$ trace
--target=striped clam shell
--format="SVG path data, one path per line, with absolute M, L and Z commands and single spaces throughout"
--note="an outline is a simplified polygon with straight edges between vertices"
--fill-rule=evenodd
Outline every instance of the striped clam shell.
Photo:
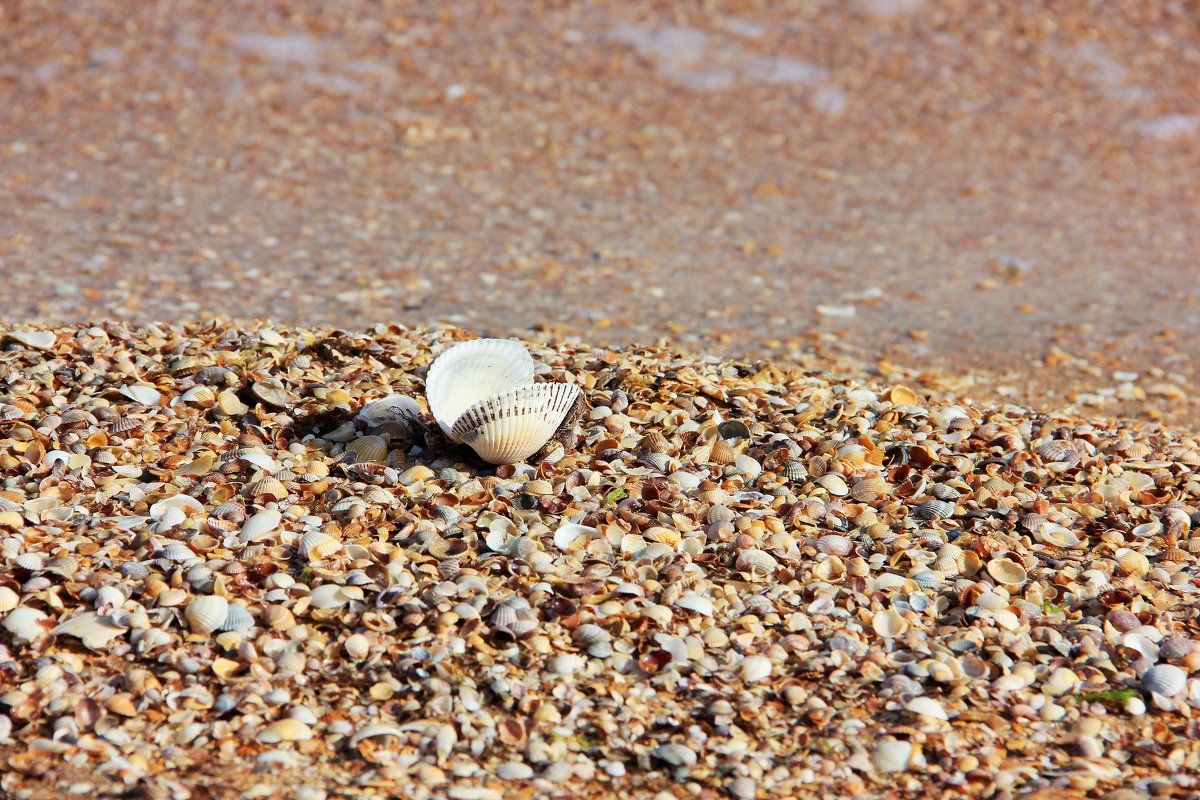
M 253 618 L 249 611 L 243 606 L 238 604 L 231 604 L 228 608 L 226 616 L 223 622 L 218 626 L 217 630 L 227 632 L 241 632 L 249 629 L 253 627 L 255 623 Z
M 452 437 L 469 445 L 485 461 L 498 464 L 520 463 L 538 451 L 554 434 L 579 397 L 579 388 L 576 384 L 556 383 L 543 383 L 516 387 L 471 406 L 456 421 L 452 430 Z
M 949 518 L 953 516 L 955 508 L 955 504 L 944 500 L 934 499 L 930 499 L 920 504 L 917 508 L 917 514 L 920 518 L 929 520 Z
M 363 436 L 347 445 L 346 451 L 353 456 L 353 463 L 364 463 L 383 464 L 387 461 L 388 445 L 386 440 L 379 436 Z
M 1072 463 L 1080 460 L 1081 454 L 1077 448 L 1070 442 L 1064 440 L 1052 439 L 1039 446 L 1035 452 L 1044 462 L 1063 462 Z

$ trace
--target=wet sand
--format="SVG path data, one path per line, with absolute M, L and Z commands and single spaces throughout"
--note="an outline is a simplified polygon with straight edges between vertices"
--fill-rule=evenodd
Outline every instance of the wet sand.
M 1200 139 L 1200 30 L 1195 9 L 1136 3 L 1060 3 L 1053 14 L 1032 4 L 868 0 L 806 3 L 784 13 L 772 4 L 723 4 L 706 13 L 669 4 L 456 4 L 427 8 L 293 3 L 289 14 L 252 4 L 175 3 L 170 10 L 115 3 L 9 5 L 2 33 L 0 145 L 0 253 L 7 320 L 174 319 L 215 315 L 362 328 L 379 321 L 419 324 L 445 318 L 484 333 L 516 334 L 539 325 L 615 343 L 669 338 L 679 348 L 748 358 L 830 353 L 952 375 L 977 374 L 981 397 L 1016 396 L 1035 405 L 1195 421 L 1197 404 L 1189 389 L 1197 353 L 1197 156 Z M 1138 374 L 1126 388 L 1114 371 Z

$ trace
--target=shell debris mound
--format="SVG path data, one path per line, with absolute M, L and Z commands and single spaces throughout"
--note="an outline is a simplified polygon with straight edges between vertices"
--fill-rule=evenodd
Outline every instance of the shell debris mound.
M 112 322 L 0 337 L 0 793 L 17 797 L 175 794 L 201 781 L 217 796 L 307 796 L 351 784 L 363 797 L 611 797 L 616 787 L 640 797 L 686 785 L 696 797 L 776 798 L 974 796 L 1117 797 L 1197 792 L 1191 750 L 1199 707 L 1200 443 L 1195 435 L 1161 426 L 974 404 L 923 377 L 920 393 L 833 372 L 687 356 L 662 347 L 597 348 L 578 341 L 474 342 L 456 328 L 343 330 L 206 323 L 127 326 Z M 414 431 L 433 435 L 430 413 L 444 431 L 499 467 L 485 467 L 464 447 L 425 449 Z M 570 423 L 575 441 L 534 464 L 530 455 Z

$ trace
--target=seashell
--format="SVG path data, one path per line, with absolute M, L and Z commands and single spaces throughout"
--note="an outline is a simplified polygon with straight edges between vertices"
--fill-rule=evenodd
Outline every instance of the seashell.
M 22 606 L 10 611 L 4 618 L 2 625 L 12 636 L 16 641 L 31 641 L 47 633 L 50 629 L 47 615 L 39 610 L 26 606 Z
M 755 479 L 762 473 L 763 469 L 761 463 L 750 456 L 743 454 L 738 454 L 734 460 L 734 464 L 738 472 L 742 475 L 751 480 Z
M 827 491 L 831 496 L 840 497 L 847 495 L 850 490 L 843 477 L 837 473 L 827 473 L 816 479 L 816 483 Z
M 481 402 L 511 391 L 515 387 L 533 385 L 534 363 L 527 349 L 518 341 L 499 339 L 478 339 L 453 345 L 441 353 L 429 367 L 425 389 L 431 412 L 444 433 L 454 441 L 463 441 L 453 431 L 455 424 L 468 410 Z M 549 434 L 531 452 L 536 452 L 549 438 Z
M 231 500 L 218 505 L 211 513 L 212 517 L 233 522 L 239 524 L 246 519 L 245 506 L 240 502 L 235 500 Z
M 1043 693 L 1052 697 L 1058 697 L 1071 691 L 1079 682 L 1079 678 L 1073 670 L 1063 667 L 1059 667 L 1053 671 L 1043 685 Z
M 772 662 L 768 657 L 761 655 L 754 655 L 743 658 L 740 667 L 740 675 L 745 683 L 757 683 L 769 677 L 772 670 Z
M 129 628 L 117 624 L 109 617 L 99 615 L 93 612 L 83 612 L 59 624 L 54 630 L 55 635 L 70 635 L 81 639 L 87 648 L 95 650 L 103 649 L 109 641 L 126 633 Z
M 1061 462 L 1074 463 L 1080 460 L 1081 454 L 1071 442 L 1054 439 L 1044 443 L 1037 448 L 1035 452 L 1044 462 Z
M 271 744 L 286 742 L 306 741 L 312 738 L 314 734 L 308 724 L 292 717 L 285 717 L 273 723 L 260 731 L 257 738 L 260 743 Z
M 783 473 L 786 480 L 793 482 L 800 482 L 804 480 L 808 477 L 808 472 L 804 463 L 797 460 L 793 460 L 788 463 L 785 468 Z
M 879 636 L 886 638 L 895 638 L 906 632 L 909 627 L 907 620 L 899 613 L 893 609 L 887 609 L 875 614 L 872 623 L 872 627 Z
M 1019 586 L 1024 584 L 1028 578 L 1026 570 L 1020 563 L 1008 558 L 999 558 L 988 561 L 986 568 L 988 572 L 998 583 L 1011 586 Z
M 913 743 L 888 737 L 879 741 L 872 750 L 871 761 L 877 771 L 885 773 L 900 772 L 908 769 L 914 753 Z
M 40 553 L 24 553 L 14 558 L 14 563 L 16 567 L 27 570 L 31 572 L 38 572 L 43 568 L 44 562 L 44 556 Z
M 193 631 L 204 633 L 211 633 L 217 630 L 224 622 L 228 613 L 229 605 L 227 600 L 223 597 L 212 595 L 205 595 L 195 599 L 186 606 L 184 613 L 185 617 Z
M 163 547 L 159 552 L 159 558 L 178 563 L 182 563 L 197 558 L 196 554 L 191 548 L 184 544 L 179 542 L 173 542 Z
M 851 490 L 851 497 L 859 502 L 869 503 L 875 502 L 889 495 L 891 488 L 887 482 L 880 478 L 865 478 L 858 481 Z
M 993 495 L 1002 495 L 1012 490 L 1013 486 L 1000 477 L 993 476 L 982 482 L 982 488 L 989 493 Z
M 611 641 L 611 636 L 605 629 L 598 625 L 593 623 L 589 623 L 580 626 L 573 631 L 572 635 L 572 639 L 575 644 L 581 648 L 587 649 L 598 643 L 607 642 Z
M 708 460 L 712 463 L 722 465 L 732 463 L 736 458 L 736 453 L 726 439 L 721 438 L 712 444 Z
M 648 433 L 640 440 L 637 446 L 638 452 L 642 454 L 667 453 L 670 448 L 670 442 L 661 431 L 654 430 Z
M 1145 691 L 1167 697 L 1173 697 L 1179 694 L 1184 690 L 1187 680 L 1187 673 L 1177 666 L 1170 664 L 1159 664 L 1147 670 L 1141 677 L 1142 686 Z
M 955 509 L 955 504 L 947 501 L 935 499 L 931 499 L 920 504 L 917 508 L 917 514 L 920 518 L 928 520 L 945 519 L 953 516 Z
M 218 626 L 217 630 L 227 632 L 240 632 L 253 628 L 255 623 L 252 616 L 244 606 L 237 604 L 230 604 L 228 610 L 226 617 L 222 623 Z
M 778 561 L 768 552 L 755 548 L 749 548 L 740 553 L 735 562 L 735 566 L 739 571 L 749 573 L 755 576 L 770 576 L 778 569 Z
M 1141 524 L 1133 528 L 1130 533 L 1135 537 L 1142 538 L 1148 538 L 1155 537 L 1161 534 L 1163 530 L 1163 524 L 1159 521 L 1153 521 Z
M 135 384 L 121 387 L 120 393 L 142 405 L 150 407 L 156 407 L 160 405 L 162 397 L 161 393 L 153 386 L 145 384 Z
M 1165 640 L 1160 644 L 1159 651 L 1159 657 L 1164 660 L 1169 661 L 1176 661 L 1187 657 L 1195 648 L 1195 644 L 1191 639 L 1176 636 Z
M 691 592 L 683 594 L 674 603 L 674 607 L 712 618 L 715 612 L 715 607 L 712 601 L 706 597 Z
M 744 422 L 737 420 L 728 420 L 718 424 L 717 429 L 719 437 L 723 440 L 738 440 L 750 438 L 751 434 L 750 430 Z
M 840 557 L 831 555 L 827 558 L 817 563 L 813 568 L 812 573 L 818 580 L 825 581 L 834 581 L 839 580 L 845 576 L 846 572 L 846 568 Z
M 421 412 L 420 404 L 415 398 L 402 394 L 394 393 L 366 405 L 358 414 L 358 418 L 370 426 L 377 426 L 387 423 L 397 422 L 404 423 L 419 419 Z
M 731 523 L 736 519 L 736 513 L 731 509 L 724 505 L 710 505 L 705 518 L 710 525 L 715 525 Z
M 655 526 L 646 529 L 642 534 L 645 539 L 674 547 L 679 544 L 682 538 L 679 532 L 669 528 L 659 526 Z
M 942 584 L 943 580 L 936 572 L 926 569 L 919 571 L 912 576 L 913 581 L 922 589 L 938 589 Z
M 548 496 L 554 494 L 553 485 L 549 482 L 541 479 L 537 479 L 528 482 L 522 487 L 522 491 L 526 494 L 536 496 Z
M 382 487 L 372 485 L 366 489 L 363 495 L 363 499 L 373 504 L 388 506 L 393 506 L 398 502 L 396 497 L 393 493 Z M 441 508 L 450 508 L 444 506 Z
M 1146 575 L 1150 570 L 1150 564 L 1148 558 L 1143 554 L 1127 548 L 1120 548 L 1116 553 L 1118 565 L 1125 574 L 1138 578 Z
M 353 454 L 355 463 L 368 463 L 381 464 L 386 463 L 388 452 L 388 445 L 385 439 L 379 436 L 368 435 L 357 439 L 347 445 L 346 452 Z
M 675 462 L 670 456 L 665 453 L 652 452 L 643 454 L 640 458 L 641 461 L 649 465 L 659 472 L 666 474 Z
M 941 703 L 935 699 L 930 697 L 915 697 L 905 705 L 905 710 L 926 718 L 947 721 L 949 718 L 947 711 Z
M 29 348 L 39 350 L 47 350 L 53 347 L 56 342 L 57 338 L 56 334 L 51 331 L 10 331 L 7 332 L 7 337 Z
M 282 515 L 280 511 L 268 508 L 257 513 L 245 521 L 241 528 L 238 539 L 243 544 L 253 542 L 263 538 L 278 528 L 282 520 Z
M 195 498 L 185 494 L 179 493 L 151 505 L 148 513 L 152 520 L 161 520 L 169 509 L 176 509 L 182 511 L 185 518 L 193 514 L 202 514 L 205 510 L 203 504 Z
M 1070 529 L 1056 523 L 1044 522 L 1034 532 L 1034 536 L 1037 540 L 1055 547 L 1064 548 L 1073 548 L 1083 546 L 1087 543 Z
M 255 398 L 266 405 L 281 409 L 286 409 L 300 402 L 300 396 L 286 387 L 279 381 L 275 379 L 263 379 L 251 383 L 251 391 Z
M 303 535 L 297 544 L 297 552 L 305 561 L 321 561 L 339 551 L 342 547 L 341 541 L 325 533 L 317 531 L 313 531 Z
M 485 461 L 498 464 L 519 463 L 535 453 L 550 439 L 579 397 L 579 387 L 575 384 L 543 383 L 517 387 L 488 398 L 467 409 L 456 421 L 452 430 L 453 438 L 469 445 Z
M 254 497 L 266 496 L 276 500 L 282 500 L 287 498 L 290 493 L 280 480 L 270 476 L 266 476 L 249 484 L 246 488 L 247 495 Z
M 1136 615 L 1129 611 L 1124 609 L 1112 609 L 1106 616 L 1107 621 L 1119 632 L 1128 632 L 1141 625 L 1141 621 Z
M 1177 537 L 1181 537 L 1189 531 L 1191 527 L 1191 518 L 1184 509 L 1177 507 L 1166 508 L 1161 518 L 1161 521 L 1168 534 Z
M 324 584 L 312 589 L 309 596 L 311 608 L 319 609 L 338 608 L 350 602 L 351 598 L 346 592 L 344 587 L 334 584 Z
M 844 556 L 849 554 L 852 548 L 853 543 L 848 537 L 838 534 L 827 534 L 819 538 L 816 543 L 817 549 L 822 553 L 837 556 Z
M 0 614 L 10 611 L 18 606 L 20 602 L 20 596 L 11 588 L 7 586 L 0 586 Z

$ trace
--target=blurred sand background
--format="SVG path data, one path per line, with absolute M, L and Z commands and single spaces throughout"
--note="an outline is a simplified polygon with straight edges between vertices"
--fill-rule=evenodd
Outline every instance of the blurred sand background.
M 669 340 L 691 352 L 798 359 L 815 366 L 851 363 L 882 373 L 925 370 L 924 386 L 952 385 L 972 397 L 1195 421 L 1200 283 L 1200 7 L 1190 2 L 1005 2 L 893 0 L 697 3 L 34 2 L 16 0 L 0 11 L 0 284 L 5 322 L 232 317 L 348 327 L 447 320 L 486 334 L 523 334 L 536 327 L 600 342 Z

